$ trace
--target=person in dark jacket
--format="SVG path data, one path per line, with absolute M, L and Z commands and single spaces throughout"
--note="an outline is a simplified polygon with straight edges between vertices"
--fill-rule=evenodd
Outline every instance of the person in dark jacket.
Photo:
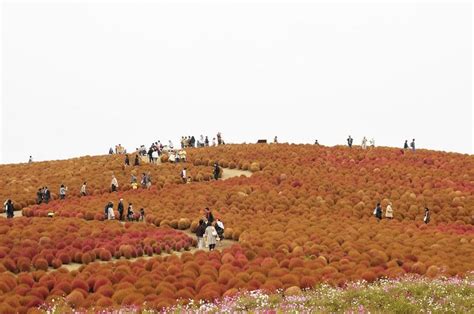
M 11 199 L 8 199 L 4 204 L 7 217 L 8 218 L 13 218 L 14 216 L 14 208 L 13 203 Z
M 349 135 L 347 139 L 347 141 L 349 148 L 352 148 L 353 140 L 353 138 Z
M 214 179 L 217 180 L 219 179 L 220 169 L 218 163 L 216 163 L 218 162 L 214 163 L 214 169 L 213 171 Z
M 51 198 L 51 194 L 48 188 L 49 187 L 45 187 L 43 191 L 43 199 L 46 204 L 50 202 L 49 201 Z
M 199 224 L 196 230 L 197 244 L 197 248 L 199 249 L 203 249 L 204 247 L 204 238 L 203 238 L 205 231 L 206 227 L 207 227 L 203 219 L 202 218 L 199 222 Z
M 129 205 L 127 211 L 127 218 L 129 221 L 133 221 L 134 217 L 134 212 L 133 210 L 132 203 L 129 203 Z
M 423 220 L 425 224 L 428 224 L 430 221 L 430 212 L 429 208 L 425 207 L 425 213 L 424 218 Z
M 130 166 L 130 162 L 128 154 L 126 154 L 125 159 L 125 166 Z
M 118 204 L 118 208 L 117 208 L 119 215 L 119 220 L 122 221 L 123 221 L 124 216 L 123 218 L 124 209 L 123 200 L 124 199 L 120 199 Z
M 39 190 L 38 188 L 37 194 L 36 192 L 37 198 L 36 203 L 39 204 L 41 204 L 43 200 L 43 192 L 41 187 Z
M 139 166 L 140 164 L 138 155 L 136 155 L 135 158 L 134 164 L 135 166 Z
M 207 222 L 212 224 L 214 221 L 214 217 L 210 209 L 206 207 L 205 210 L 205 217 L 207 221 Z
M 377 219 L 381 220 L 382 218 L 382 208 L 380 203 L 377 203 L 376 207 L 374 211 L 374 214 Z
M 405 150 L 409 148 L 408 142 L 409 141 L 405 140 L 404 147 Z

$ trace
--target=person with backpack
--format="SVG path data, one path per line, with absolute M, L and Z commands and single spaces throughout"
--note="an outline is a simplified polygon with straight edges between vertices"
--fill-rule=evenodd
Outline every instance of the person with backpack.
M 49 187 L 45 187 L 43 191 L 43 199 L 46 204 L 48 204 L 50 199 L 51 199 L 51 194 L 48 188 Z
M 408 141 L 406 139 L 404 145 L 404 150 L 409 149 Z
M 216 230 L 212 223 L 210 222 L 208 222 L 205 230 L 204 237 L 206 240 L 207 246 L 209 247 L 209 251 L 211 251 L 215 249 L 217 239 L 218 235 Z
M 205 233 L 206 225 L 203 219 L 199 219 L 199 224 L 196 230 L 197 244 L 197 248 L 199 249 L 203 249 L 204 247 L 204 238 L 203 238 Z
M 410 146 L 413 152 L 415 152 L 415 140 L 414 138 L 410 144 Z
M 430 212 L 429 208 L 425 207 L 425 212 L 423 220 L 425 224 L 428 224 L 430 221 Z

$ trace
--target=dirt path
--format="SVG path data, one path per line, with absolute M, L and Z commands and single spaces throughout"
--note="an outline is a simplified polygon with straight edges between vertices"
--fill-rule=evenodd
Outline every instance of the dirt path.
M 159 256 L 163 257 L 172 255 L 181 256 L 185 252 L 193 253 L 199 250 L 195 246 L 188 251 L 183 250 L 178 252 L 155 254 L 151 256 L 145 255 L 141 257 L 134 258 L 128 259 L 128 261 L 132 262 L 141 259 L 147 260 Z M 230 247 L 234 244 L 238 243 L 238 241 L 230 240 L 226 239 L 219 242 L 216 246 L 216 250 L 222 251 L 224 249 Z M 61 266 L 70 271 L 78 270 L 82 267 L 86 267 L 88 265 L 77 263 L 73 263 Z M 113 263 L 119 260 L 127 260 L 122 257 L 123 258 L 117 259 L 113 258 L 109 261 L 102 261 L 98 260 L 94 262 L 89 264 L 90 265 L 95 263 L 99 264 L 106 263 Z M 193 238 L 196 235 L 189 230 L 182 230 L 182 232 Z M 50 271 L 54 270 L 51 266 L 48 270 Z M 206 252 L 209 249 L 205 249 Z
M 248 171 L 236 169 L 223 168 L 222 180 L 226 180 L 234 177 L 238 177 L 242 176 L 249 177 L 253 174 L 252 173 L 251 171 Z

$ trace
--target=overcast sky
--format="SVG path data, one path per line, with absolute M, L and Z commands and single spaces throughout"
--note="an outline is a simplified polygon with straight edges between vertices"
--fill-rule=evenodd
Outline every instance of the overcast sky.
M 181 135 L 208 135 L 212 138 L 220 130 L 227 142 L 252 142 L 277 135 L 281 141 L 312 143 L 316 139 L 327 145 L 343 144 L 350 133 L 358 145 L 363 136 L 374 137 L 377 145 L 401 146 L 405 140 L 415 138 L 419 147 L 473 154 L 472 67 L 472 8 L 470 2 L 452 3 L 340 3 L 272 1 L 241 3 L 232 1 L 152 2 L 55 3 L 3 1 L 2 10 L 2 83 L 1 162 L 25 162 L 31 154 L 35 160 L 56 159 L 89 154 L 102 154 L 119 142 L 130 150 L 142 144 L 171 139 L 176 145 Z

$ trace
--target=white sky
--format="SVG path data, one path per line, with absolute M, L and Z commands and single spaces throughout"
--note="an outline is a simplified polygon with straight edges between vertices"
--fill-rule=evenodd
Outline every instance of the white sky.
M 176 146 L 180 135 L 213 135 L 220 130 L 227 142 L 254 142 L 258 139 L 279 136 L 280 141 L 311 143 L 317 138 L 323 145 L 343 144 L 350 133 L 359 145 L 362 136 L 374 137 L 377 145 L 401 146 L 404 140 L 415 138 L 420 148 L 473 153 L 472 68 L 472 7 L 470 2 L 452 3 L 378 3 L 355 3 L 269 1 L 242 3 L 230 1 L 106 2 L 99 3 L 57 2 L 22 2 L 4 1 L 2 8 L 2 83 L 1 158 L 3 162 L 25 162 L 31 154 L 35 160 L 56 159 L 89 154 L 102 154 L 119 142 L 130 150 L 159 139 L 163 142 L 172 139 Z

